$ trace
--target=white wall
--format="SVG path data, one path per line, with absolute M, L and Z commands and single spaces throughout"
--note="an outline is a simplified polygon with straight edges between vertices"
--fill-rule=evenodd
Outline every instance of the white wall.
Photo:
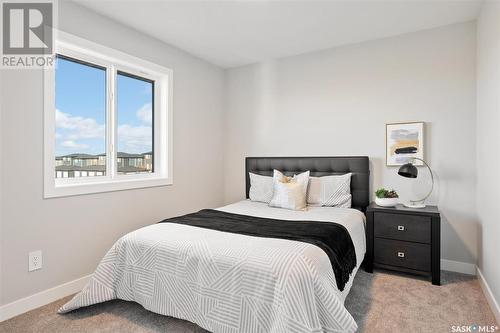
M 2 86 L 0 98 L 2 111 L 0 135 L 2 161 L 1 188 L 4 195 L 2 199 L 0 252 L 2 257 L 1 296 L 0 305 L 92 273 L 100 259 L 116 240 L 127 232 L 167 217 L 202 208 L 221 205 L 223 197 L 221 170 L 224 72 L 218 68 L 183 52 L 68 2 L 60 1 L 59 18 L 60 28 L 64 31 L 174 69 L 174 185 L 172 186 L 44 200 L 42 184 L 42 135 L 43 97 L 41 72 L 31 70 L 1 71 Z M 43 249 L 43 270 L 29 273 L 27 269 L 28 251 Z
M 480 238 L 482 239 L 478 264 L 496 299 L 500 303 L 500 267 L 499 263 L 500 245 L 499 239 L 500 235 L 500 223 L 498 207 L 500 202 L 500 179 L 497 175 L 500 163 L 500 157 L 498 153 L 500 142 L 500 12 L 500 2 L 485 2 L 484 6 L 478 20 L 477 49 L 477 172 L 477 207 L 480 226 Z
M 428 179 L 425 169 L 420 169 L 424 183 L 418 187 L 414 181 L 398 177 L 396 168 L 385 166 L 385 124 L 390 122 L 425 121 L 427 125 L 425 157 L 433 168 L 437 177 L 437 188 L 429 203 L 439 204 L 442 214 L 442 258 L 475 264 L 478 244 L 475 209 L 475 22 L 446 27 L 281 59 L 270 62 L 228 70 L 226 74 L 227 109 L 225 159 L 225 201 L 229 202 L 244 198 L 244 156 L 368 155 L 371 161 L 372 189 L 382 186 L 393 187 L 401 193 L 403 200 L 423 191 Z

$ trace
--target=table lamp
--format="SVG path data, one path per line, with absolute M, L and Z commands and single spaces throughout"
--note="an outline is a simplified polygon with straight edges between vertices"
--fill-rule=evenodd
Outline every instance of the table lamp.
M 432 182 L 430 191 L 421 199 L 417 200 L 410 200 L 410 203 L 405 203 L 404 206 L 410 208 L 425 208 L 426 206 L 424 203 L 426 199 L 430 196 L 433 190 L 434 186 L 434 182 L 433 173 L 431 169 L 427 163 L 422 159 L 414 157 L 410 157 L 407 163 L 401 166 L 398 171 L 398 175 L 408 178 L 418 178 L 418 171 L 417 167 L 413 164 L 415 160 L 421 161 L 429 170 L 431 177 Z

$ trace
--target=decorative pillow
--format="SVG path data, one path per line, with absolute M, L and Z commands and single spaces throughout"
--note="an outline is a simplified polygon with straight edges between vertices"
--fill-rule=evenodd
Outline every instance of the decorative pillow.
M 269 205 L 273 207 L 283 208 L 295 210 L 302 210 L 306 208 L 307 204 L 306 198 L 307 196 L 307 187 L 309 180 L 309 171 L 290 177 L 285 176 L 279 170 L 274 170 L 273 179 L 274 191 L 272 199 Z
M 250 179 L 250 184 L 249 197 L 251 201 L 263 202 L 269 204 L 273 196 L 273 177 L 267 176 L 258 175 L 253 173 L 249 173 Z
M 309 182 L 307 198 L 307 203 L 312 206 L 323 206 L 347 208 L 351 208 L 351 195 L 350 191 L 351 179 L 351 173 L 341 175 L 337 175 L 318 177 L 310 177 Z

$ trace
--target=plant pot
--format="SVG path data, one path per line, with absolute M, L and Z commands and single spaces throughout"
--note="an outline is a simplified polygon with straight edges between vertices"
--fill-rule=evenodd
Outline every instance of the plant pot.
M 396 206 L 398 202 L 398 198 L 380 198 L 376 197 L 375 199 L 375 203 L 379 206 L 384 207 L 392 207 Z

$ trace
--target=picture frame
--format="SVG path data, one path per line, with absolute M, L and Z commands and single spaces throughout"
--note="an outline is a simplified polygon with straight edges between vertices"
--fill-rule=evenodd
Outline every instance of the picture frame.
M 399 123 L 390 123 L 386 124 L 386 166 L 400 166 L 408 162 L 409 158 L 414 157 L 424 159 L 424 122 L 403 122 Z M 421 166 L 424 164 L 420 161 L 416 160 L 411 163 L 417 166 Z

